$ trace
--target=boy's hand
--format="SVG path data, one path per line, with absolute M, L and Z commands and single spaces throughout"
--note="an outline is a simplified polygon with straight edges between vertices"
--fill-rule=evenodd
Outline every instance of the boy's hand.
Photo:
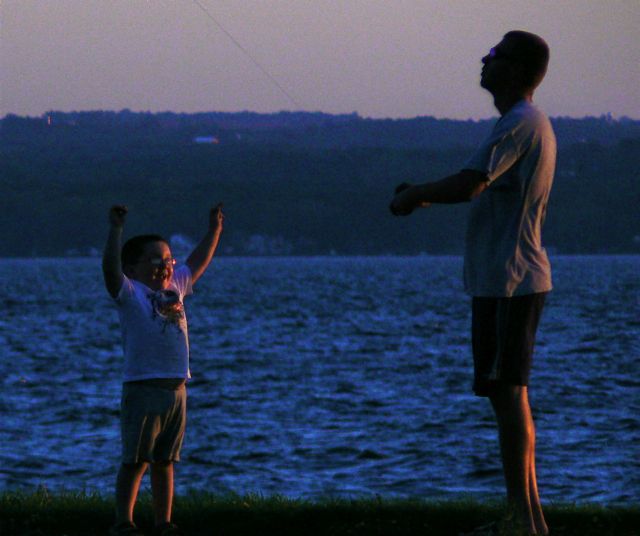
M 114 227 L 122 228 L 124 226 L 126 215 L 128 211 L 127 207 L 123 205 L 115 205 L 110 208 L 109 215 L 110 224 Z
M 219 203 L 210 210 L 209 219 L 209 226 L 211 231 L 221 231 L 223 227 L 224 215 L 222 211 L 223 203 Z

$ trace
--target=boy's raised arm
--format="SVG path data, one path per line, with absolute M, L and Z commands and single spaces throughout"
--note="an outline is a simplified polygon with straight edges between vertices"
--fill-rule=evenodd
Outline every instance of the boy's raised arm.
M 123 280 L 123 276 L 121 260 L 122 235 L 127 209 L 125 206 L 118 205 L 111 207 L 109 213 L 110 229 L 103 254 L 102 265 L 103 273 L 106 289 L 113 298 L 117 296 L 122 286 Z
M 222 212 L 222 203 L 220 203 L 209 211 L 209 229 L 205 236 L 195 248 L 186 261 L 187 266 L 190 268 L 192 276 L 192 284 L 196 282 L 204 272 L 208 266 L 216 250 L 223 227 L 224 216 Z

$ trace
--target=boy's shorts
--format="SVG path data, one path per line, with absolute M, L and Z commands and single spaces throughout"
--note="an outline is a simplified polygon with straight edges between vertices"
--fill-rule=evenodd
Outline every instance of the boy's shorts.
M 536 332 L 547 292 L 527 295 L 503 298 L 474 297 L 472 301 L 472 343 L 474 363 L 474 379 L 473 390 L 477 396 L 490 396 L 494 388 L 499 384 L 528 386 Z
M 186 424 L 186 388 L 184 384 L 171 386 L 171 381 L 165 382 L 141 381 L 123 383 L 121 406 L 122 463 L 130 463 L 147 462 L 151 463 L 179 461 Z

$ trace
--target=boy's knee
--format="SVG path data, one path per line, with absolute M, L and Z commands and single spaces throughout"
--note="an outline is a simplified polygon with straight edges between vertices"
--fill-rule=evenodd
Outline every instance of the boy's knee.
M 146 463 L 148 462 L 122 462 L 122 467 L 126 467 L 128 469 L 133 469 L 137 467 L 143 467 L 148 464 Z
M 137 479 L 142 477 L 147 470 L 148 464 L 144 462 L 128 463 L 122 462 L 118 474 L 118 480 L 125 482 L 135 481 Z

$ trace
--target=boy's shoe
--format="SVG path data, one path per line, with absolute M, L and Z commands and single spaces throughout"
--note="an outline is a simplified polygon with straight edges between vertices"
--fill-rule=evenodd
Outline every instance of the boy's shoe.
M 111 536 L 143 536 L 144 532 L 137 527 L 133 522 L 127 521 L 123 521 L 111 527 L 109 534 Z
M 162 524 L 155 527 L 153 534 L 156 536 L 184 536 L 184 533 L 179 529 L 177 525 L 172 523 L 168 522 Z

